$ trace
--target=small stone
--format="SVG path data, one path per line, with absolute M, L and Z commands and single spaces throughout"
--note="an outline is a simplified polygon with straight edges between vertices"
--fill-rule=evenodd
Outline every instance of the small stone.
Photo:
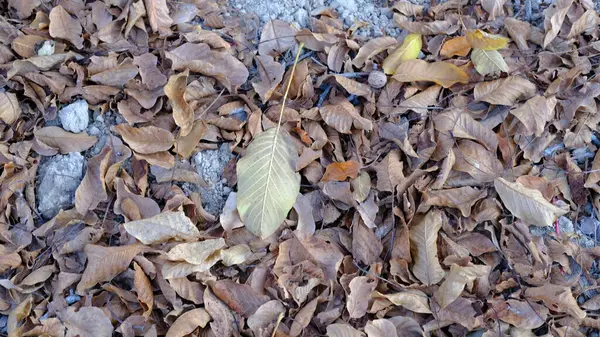
M 383 72 L 379 71 L 373 71 L 369 74 L 368 81 L 369 85 L 373 88 L 378 89 L 382 88 L 386 85 L 387 81 L 387 77 Z
M 95 117 L 95 121 L 103 123 L 104 121 L 104 117 L 100 114 L 99 114 Z
M 83 177 L 83 170 L 85 159 L 80 153 L 75 152 L 65 155 L 58 155 L 51 158 L 40 166 L 38 177 L 39 183 L 36 193 L 38 205 L 38 210 L 46 220 L 53 217 L 62 209 L 68 209 L 72 207 L 74 203 L 75 192 Z
M 77 133 L 81 132 L 86 129 L 89 123 L 89 118 L 88 103 L 84 100 L 78 100 L 71 104 L 64 106 L 59 112 L 60 120 L 64 129 L 71 132 Z

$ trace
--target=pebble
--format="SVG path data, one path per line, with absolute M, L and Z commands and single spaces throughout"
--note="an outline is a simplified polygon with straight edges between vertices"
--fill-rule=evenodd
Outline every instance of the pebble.
M 63 107 L 58 113 L 63 129 L 72 132 L 77 133 L 81 132 L 86 129 L 89 123 L 89 110 L 88 103 L 84 100 L 79 100 Z

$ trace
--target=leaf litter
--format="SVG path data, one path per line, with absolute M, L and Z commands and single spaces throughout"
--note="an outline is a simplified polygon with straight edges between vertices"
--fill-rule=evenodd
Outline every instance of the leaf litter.
M 350 25 L 333 7 L 311 12 L 309 29 L 276 20 L 265 21 L 260 37 L 243 15 L 230 15 L 220 2 L 132 1 L 62 1 L 52 8 L 46 0 L 9 1 L 0 15 L 0 84 L 0 161 L 0 333 L 10 336 L 340 336 L 591 336 L 598 333 L 600 254 L 597 244 L 600 202 L 598 84 L 599 18 L 590 1 L 559 1 L 536 20 L 504 2 L 454 0 L 425 7 L 401 1 L 389 4 L 400 35 L 369 38 L 355 32 L 365 24 Z

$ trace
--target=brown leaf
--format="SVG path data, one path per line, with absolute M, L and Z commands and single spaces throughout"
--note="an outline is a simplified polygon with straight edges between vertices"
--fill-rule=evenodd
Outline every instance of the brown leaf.
M 442 206 L 455 208 L 459 209 L 464 217 L 469 217 L 471 214 L 471 210 L 474 204 L 487 196 L 487 190 L 480 190 L 467 186 L 458 188 L 441 190 L 427 191 L 423 192 L 423 200 L 427 205 L 434 206 Z
M 519 301 L 514 299 L 510 299 L 506 301 L 498 301 L 493 304 L 493 309 L 488 312 L 489 315 L 495 319 L 499 319 L 518 328 L 527 330 L 536 329 L 543 325 L 548 315 L 548 309 L 534 302 L 528 301 Z
M 238 60 L 230 54 L 211 50 L 207 44 L 200 44 L 186 43 L 173 50 L 165 52 L 166 57 L 173 62 L 173 70 L 185 70 L 186 68 L 193 72 L 197 72 L 207 76 L 215 77 L 221 83 L 232 93 L 235 89 L 247 81 L 249 73 L 246 67 Z
M 496 20 L 497 15 L 498 16 L 504 16 L 504 5 L 506 1 L 507 0 L 482 0 L 481 4 L 485 11 L 486 10 L 489 14 L 489 20 L 491 21 Z
M 263 27 L 260 41 L 258 47 L 259 55 L 267 55 L 273 53 L 281 55 L 295 45 L 294 32 L 289 23 L 278 20 L 270 20 Z
M 154 55 L 150 53 L 146 53 L 139 56 L 134 56 L 133 63 L 135 65 L 139 68 L 139 71 L 142 79 L 142 83 L 150 90 L 153 90 L 160 87 L 164 86 L 167 82 L 167 78 L 157 67 L 158 58 Z
M 270 55 L 261 55 L 256 57 L 257 69 L 258 69 L 261 81 L 252 84 L 254 89 L 259 95 L 263 103 L 265 103 L 270 100 L 277 87 L 282 81 L 285 70 L 281 63 L 277 62 Z
M 577 319 L 582 319 L 586 317 L 586 312 L 580 308 L 569 287 L 560 286 L 549 283 L 539 287 L 533 287 L 525 289 L 524 296 L 529 299 L 536 301 L 541 300 L 550 310 L 558 312 L 564 312 Z
M 502 163 L 497 159 L 495 153 L 490 152 L 484 147 L 478 143 L 468 140 L 461 140 L 458 144 L 458 149 L 455 150 L 456 160 L 453 169 L 459 171 L 467 173 L 480 182 L 490 182 L 502 175 L 503 171 Z
M 77 133 L 77 134 L 66 131 L 61 128 L 54 126 L 48 126 L 34 131 L 35 140 L 45 145 L 55 149 L 59 152 L 63 154 L 71 152 L 81 152 L 86 150 L 93 146 L 97 142 L 97 138 L 94 136 L 90 136 L 85 132 Z
M 211 329 L 216 336 L 223 337 L 231 337 L 234 333 L 234 329 L 237 330 L 233 314 L 229 310 L 227 306 L 216 297 L 208 287 L 207 287 L 204 294 L 205 306 L 206 311 L 208 312 L 213 321 L 210 325 Z
M 333 181 L 343 181 L 347 178 L 353 179 L 357 177 L 359 170 L 361 167 L 360 163 L 354 160 L 350 160 L 345 162 L 335 162 L 330 164 L 326 167 L 326 171 L 321 180 L 322 182 Z
M 523 78 L 516 76 L 510 76 L 505 78 L 479 83 L 475 86 L 474 91 L 475 100 L 482 101 L 492 104 L 512 106 L 517 101 L 521 99 L 527 99 L 533 96 L 536 92 L 536 88 L 534 84 Z
M 2 92 L 0 95 L 0 120 L 9 125 L 13 124 L 21 115 L 21 108 L 17 97 L 14 93 L 6 92 Z
M 149 126 L 137 128 L 124 124 L 119 124 L 114 127 L 116 131 L 131 148 L 138 153 L 145 154 L 150 154 L 168 150 L 173 146 L 174 138 L 171 133 L 161 128 L 153 126 Z
M 167 151 L 163 151 L 150 154 L 145 154 L 133 152 L 135 157 L 140 160 L 145 160 L 148 164 L 157 166 L 168 169 L 174 167 L 175 163 L 175 158 L 172 154 Z
M 40 0 L 9 0 L 8 2 L 10 6 L 16 10 L 18 15 L 20 19 L 25 19 L 32 15 L 33 10 L 41 4 Z
M 49 27 L 49 34 L 54 38 L 59 38 L 64 39 L 70 42 L 78 49 L 82 49 L 84 40 L 82 36 L 82 28 L 78 20 L 74 19 L 60 4 L 59 6 L 53 7 L 49 14 L 49 18 L 50 22 Z
M 320 300 L 320 297 L 316 297 L 311 301 L 299 310 L 294 319 L 291 326 L 289 335 L 293 337 L 299 336 L 304 329 L 308 326 L 316 310 L 318 304 Z
M 160 213 L 160 208 L 156 201 L 151 198 L 147 198 L 130 192 L 128 188 L 125 185 L 124 179 L 116 178 L 114 182 L 114 188 L 117 193 L 117 198 L 113 207 L 113 210 L 115 214 L 123 215 L 126 221 L 138 220 L 152 218 Z
M 369 299 L 377 284 L 373 279 L 365 276 L 357 276 L 350 281 L 349 285 L 350 293 L 347 298 L 346 307 L 351 318 L 360 318 L 364 316 L 368 310 L 369 302 L 367 299 Z
M 534 96 L 519 107 L 510 111 L 514 116 L 518 118 L 525 127 L 527 131 L 522 133 L 525 135 L 530 135 L 535 134 L 536 137 L 541 136 L 548 122 L 554 118 L 554 112 L 557 101 L 554 96 L 547 98 L 540 96 Z
M 442 225 L 442 212 L 435 210 L 427 213 L 426 215 L 414 220 L 415 225 L 410 230 L 410 234 L 411 250 L 414 263 L 412 269 L 414 275 L 425 285 L 431 285 L 439 283 L 444 277 L 445 273 L 438 260 L 437 253 L 437 240 L 438 232 Z
M 489 275 L 490 271 L 490 267 L 485 265 L 478 265 L 470 264 L 466 266 L 460 266 L 454 263 L 451 266 L 450 272 L 444 281 L 436 291 L 434 295 L 442 309 L 446 307 L 460 296 L 466 285 L 472 283 L 475 279 Z
M 162 36 L 168 36 L 172 33 L 170 27 L 173 22 L 169 14 L 169 10 L 166 3 L 166 0 L 145 0 L 144 2 L 149 23 L 153 31 L 158 33 Z
M 36 56 L 36 47 L 40 45 L 43 41 L 47 41 L 43 37 L 36 35 L 22 35 L 17 37 L 13 40 L 11 44 L 11 48 L 20 56 L 24 58 L 28 58 Z
M 367 265 L 370 265 L 380 260 L 379 256 L 383 250 L 383 246 L 380 239 L 375 234 L 373 229 L 368 228 L 366 224 L 361 219 L 354 225 L 352 235 L 352 254 L 354 259 Z
M 351 127 L 354 125 L 355 128 L 368 131 L 372 130 L 373 126 L 371 121 L 361 116 L 349 100 L 343 100 L 334 104 L 329 104 L 324 106 L 319 109 L 321 116 L 326 123 L 334 128 L 341 133 L 350 134 Z
M 546 200 L 538 190 L 529 189 L 519 183 L 514 183 L 507 181 L 502 178 L 494 179 L 494 186 L 502 201 L 512 214 L 522 220 L 527 224 L 531 224 L 542 227 L 551 225 L 558 217 L 567 213 L 566 211 L 555 206 Z
M 176 123 L 180 128 L 180 136 L 186 137 L 191 132 L 194 120 L 194 110 L 187 102 L 184 97 L 187 85 L 187 82 L 189 71 L 187 70 L 176 75 L 172 75 L 169 79 L 168 82 L 164 88 L 164 91 L 170 102 L 173 110 L 173 117 Z
M 528 50 L 529 48 L 527 41 L 531 33 L 532 29 L 531 25 L 527 22 L 521 21 L 511 17 L 506 17 L 504 20 L 504 25 L 509 35 L 521 51 L 522 50 Z
M 382 37 L 371 39 L 360 48 L 358 53 L 352 61 L 353 65 L 360 68 L 364 65 L 367 60 L 373 57 L 383 51 L 397 44 L 397 40 L 391 37 L 387 36 L 386 37 Z
M 82 307 L 76 313 L 74 307 L 68 307 L 65 313 L 60 315 L 61 319 L 66 329 L 65 337 L 111 337 L 113 333 L 113 327 L 110 319 L 105 314 L 102 309 L 95 307 Z
M 411 311 L 418 313 L 422 313 L 426 314 L 431 313 L 428 296 L 424 293 L 418 290 L 407 290 L 405 291 L 396 293 L 388 294 L 383 294 L 376 292 L 376 297 L 380 297 L 384 298 L 388 300 L 397 306 L 401 306 Z
M 192 129 L 188 135 L 183 137 L 179 136 L 175 143 L 174 152 L 178 154 L 185 159 L 189 158 L 196 148 L 200 141 L 208 131 L 208 128 L 205 122 L 201 120 L 196 120 L 193 124 Z
M 127 269 L 134 257 L 146 248 L 138 244 L 115 247 L 106 247 L 90 244 L 85 247 L 84 251 L 87 257 L 87 265 L 81 280 L 77 286 L 77 293 L 82 294 L 88 289 L 101 282 L 109 281 L 114 277 Z
M 350 94 L 363 97 L 372 103 L 374 100 L 374 95 L 369 85 L 364 83 L 359 82 L 344 76 L 338 75 L 333 75 L 337 83 L 339 84 Z
M 286 310 L 284 306 L 280 301 L 276 300 L 272 300 L 265 303 L 258 308 L 255 313 L 248 317 L 247 323 L 251 330 L 257 335 L 271 324 L 277 321 L 280 314 L 284 314 Z
M 254 289 L 248 285 L 236 283 L 228 279 L 224 279 L 210 284 L 213 293 L 231 309 L 245 317 L 248 317 L 256 312 L 258 308 L 269 300 L 268 296 L 256 293 Z
M 422 116 L 427 115 L 429 111 L 428 107 L 436 105 L 440 91 L 441 91 L 442 87 L 438 85 L 434 85 L 417 94 L 414 95 L 406 99 L 398 106 L 393 108 L 389 113 L 389 115 L 403 114 L 409 111 L 414 111 Z
M 400 154 L 399 150 L 391 150 L 388 154 L 375 168 L 377 173 L 377 190 L 384 191 L 393 192 L 396 186 L 398 186 L 405 178 L 403 172 L 403 166 L 400 160 Z
M 121 87 L 125 85 L 128 81 L 136 77 L 139 71 L 137 66 L 133 64 L 133 60 L 129 58 L 124 60 L 114 68 L 108 69 L 99 73 L 95 74 L 90 77 L 90 80 L 103 85 L 117 87 Z
M 211 318 L 207 311 L 203 308 L 198 308 L 190 310 L 184 313 L 175 320 L 167 332 L 165 337 L 183 337 L 188 335 L 195 331 L 198 327 L 203 328 L 210 322 Z
M 167 257 L 172 261 L 182 261 L 202 267 L 202 271 L 207 271 L 220 260 L 220 250 L 226 247 L 225 241 L 221 238 L 217 239 L 211 239 L 198 242 L 186 243 L 178 244 L 169 251 Z
M 137 298 L 144 308 L 143 316 L 148 317 L 151 315 L 153 307 L 154 300 L 154 296 L 151 283 L 144 271 L 138 264 L 134 262 L 134 268 L 135 272 L 134 277 L 134 287 L 137 294 Z
M 459 29 L 458 25 L 454 24 L 449 21 L 443 21 L 441 20 L 429 22 L 419 21 L 411 21 L 404 17 L 398 14 L 394 14 L 394 22 L 401 28 L 411 33 L 417 33 L 423 35 L 431 35 L 446 34 L 450 35 L 454 33 Z
M 454 56 L 467 56 L 471 49 L 471 45 L 467 40 L 466 36 L 461 36 L 445 41 L 440 50 L 440 55 L 445 57 L 450 58 Z
M 446 88 L 450 87 L 457 83 L 461 83 L 465 84 L 469 82 L 469 76 L 461 69 L 450 63 L 441 61 L 437 62 L 429 63 L 423 60 L 416 59 L 412 60 L 406 60 L 399 65 L 393 77 L 396 80 L 400 82 L 406 82 L 427 81 L 434 82 Z
M 590 30 L 596 29 L 600 19 L 596 11 L 592 9 L 588 9 L 585 13 L 574 22 L 569 33 L 567 37 L 572 38 L 579 36 L 583 33 Z
M 336 324 L 331 324 L 327 326 L 327 337 L 364 337 L 364 333 L 361 332 L 352 327 L 351 325 L 343 323 L 334 323 Z
M 108 197 L 105 184 L 105 178 L 109 165 L 109 160 L 112 155 L 112 149 L 106 145 L 99 154 L 93 157 L 88 159 L 85 176 L 78 187 L 75 194 L 75 206 L 77 211 L 84 216 L 88 211 L 92 211 L 102 202 L 107 201 Z
M 544 11 L 545 17 L 544 22 L 544 26 L 546 33 L 543 40 L 543 47 L 545 48 L 555 39 L 558 34 L 566 16 L 570 9 L 573 2 L 573 0 L 564 0 L 562 1 L 558 1 L 556 5 Z

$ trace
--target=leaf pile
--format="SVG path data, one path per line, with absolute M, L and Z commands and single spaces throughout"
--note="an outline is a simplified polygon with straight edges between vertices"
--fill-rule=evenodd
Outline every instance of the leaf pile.
M 416 336 L 591 336 L 600 329 L 599 250 L 595 243 L 600 208 L 599 101 L 600 19 L 591 1 L 562 0 L 543 8 L 543 16 L 532 23 L 514 4 L 503 1 L 450 0 L 427 8 L 403 1 L 390 4 L 395 24 L 403 30 L 401 37 L 362 38 L 354 34 L 360 23 L 346 30 L 336 11 L 328 7 L 312 13 L 311 31 L 275 19 L 265 24 L 259 36 L 250 18 L 231 13 L 217 1 L 136 0 L 86 1 L 10 0 L 0 6 L 0 162 L 0 331 L 7 336 L 100 337 L 119 336 L 284 336 L 375 337 Z M 37 209 L 38 169 L 50 158 L 76 153 L 86 160 L 71 206 L 46 219 Z M 221 214 L 212 214 L 203 208 L 203 193 L 189 186 L 208 186 L 189 159 L 199 151 L 215 149 L 224 143 L 235 155 L 221 174 L 231 191 Z M 57 112 L 75 100 L 85 100 L 95 115 L 119 117 L 108 121 L 103 135 L 64 130 L 58 121 Z

